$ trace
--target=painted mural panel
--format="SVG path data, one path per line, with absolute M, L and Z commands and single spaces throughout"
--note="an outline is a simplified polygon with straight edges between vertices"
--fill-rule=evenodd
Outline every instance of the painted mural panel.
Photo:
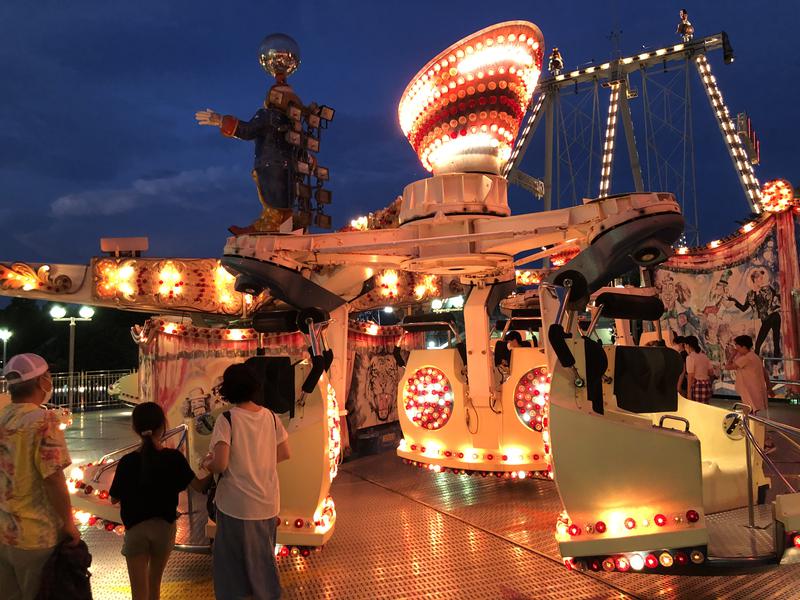
M 735 261 L 727 262 L 701 269 L 683 269 L 670 265 L 660 268 L 656 275 L 656 285 L 666 309 L 662 322 L 665 332 L 683 336 L 694 335 L 715 366 L 715 393 L 733 392 L 734 386 L 731 374 L 722 370 L 722 366 L 733 356 L 733 339 L 739 335 L 750 335 L 754 341 L 756 351 L 764 358 L 773 378 L 783 378 L 783 364 L 779 361 L 769 359 L 782 357 L 781 334 L 781 300 L 778 278 L 778 256 L 774 228 L 752 252 Z

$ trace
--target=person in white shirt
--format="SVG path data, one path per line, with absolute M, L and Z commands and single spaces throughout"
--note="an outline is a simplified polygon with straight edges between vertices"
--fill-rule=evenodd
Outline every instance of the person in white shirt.
M 698 340 L 695 336 L 688 336 L 684 338 L 684 345 L 688 352 L 686 360 L 687 386 L 689 399 L 708 404 L 711 398 L 712 394 L 711 376 L 713 368 L 711 362 L 701 349 Z
M 753 339 L 748 335 L 741 335 L 734 338 L 735 357 L 726 365 L 726 369 L 736 371 L 735 388 L 743 403 L 751 407 L 753 415 L 766 410 L 768 418 L 768 398 L 773 389 L 768 373 L 761 359 L 753 350 Z M 775 449 L 774 441 L 766 436 L 764 443 L 764 448 L 767 453 L 772 453 Z
M 268 600 L 280 598 L 281 588 L 274 555 L 276 531 L 279 522 L 280 496 L 277 463 L 290 458 L 287 431 L 274 413 L 256 403 L 261 391 L 259 379 L 249 366 L 239 363 L 229 366 L 224 372 L 220 392 L 224 399 L 234 405 L 230 412 L 230 422 L 222 415 L 217 418 L 211 438 L 211 451 L 203 464 L 210 472 L 221 474 L 215 497 L 217 529 L 213 547 L 213 574 L 215 595 L 218 600 L 239 600 L 245 598 Z

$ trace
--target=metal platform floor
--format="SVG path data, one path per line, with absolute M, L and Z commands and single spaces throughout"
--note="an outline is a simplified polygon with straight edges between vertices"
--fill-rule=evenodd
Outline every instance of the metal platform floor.
M 774 567 L 749 575 L 718 577 L 671 577 L 637 574 L 567 572 L 558 557 L 552 529 L 561 506 L 553 483 L 535 480 L 513 481 L 432 473 L 404 465 L 392 452 L 344 463 L 332 489 L 338 512 L 337 531 L 323 551 L 305 559 L 283 558 L 279 562 L 285 598 L 386 599 L 471 599 L 508 600 L 606 598 L 724 598 L 729 599 L 800 598 L 800 566 Z M 94 556 L 93 587 L 96 600 L 130 599 L 126 568 L 120 552 L 121 537 L 91 529 L 84 534 Z M 209 556 L 177 553 L 172 554 L 164 579 L 162 599 L 213 599 Z M 723 553 L 728 541 L 740 546 L 750 533 L 744 526 L 746 510 L 716 516 L 714 526 L 737 522 L 715 550 Z M 752 538 L 758 551 L 768 547 L 770 531 L 757 531 Z M 759 521 L 765 521 L 769 512 L 759 510 Z

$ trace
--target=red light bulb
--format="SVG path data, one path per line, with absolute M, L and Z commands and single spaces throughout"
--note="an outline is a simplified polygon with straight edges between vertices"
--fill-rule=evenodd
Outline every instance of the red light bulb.
M 580 527 L 575 524 L 573 524 L 568 527 L 568 532 L 570 536 L 575 536 L 580 535 L 581 531 Z
M 659 564 L 658 560 L 656 556 L 652 554 L 648 554 L 645 558 L 645 563 L 646 567 L 651 568 L 656 568 Z
M 628 529 L 630 530 L 636 527 L 636 521 L 632 518 L 628 517 L 624 522 L 624 526 Z
M 597 521 L 594 528 L 596 532 L 601 534 L 606 532 L 607 528 L 605 523 L 602 521 Z
M 694 510 L 689 510 L 686 514 L 686 518 L 688 522 L 693 523 L 699 521 L 700 516 L 698 512 Z
M 667 520 L 666 516 L 662 514 L 656 514 L 654 518 L 654 523 L 658 526 L 663 526 L 666 524 Z

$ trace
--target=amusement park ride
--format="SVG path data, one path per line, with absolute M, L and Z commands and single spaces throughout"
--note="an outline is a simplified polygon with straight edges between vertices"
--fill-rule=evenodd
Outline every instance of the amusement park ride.
M 564 505 L 556 535 L 567 566 L 594 570 L 655 572 L 742 566 L 740 561 L 715 562 L 706 516 L 761 501 L 770 480 L 763 476 L 759 424 L 751 425 L 746 410 L 729 411 L 688 401 L 678 395 L 679 354 L 665 346 L 659 324 L 664 307 L 652 286 L 652 270 L 670 257 L 685 227 L 680 205 L 671 193 L 645 192 L 630 120 L 628 74 L 672 61 L 696 64 L 747 197 L 757 212 L 761 193 L 745 148 L 712 77 L 705 53 L 718 47 L 731 53 L 725 34 L 683 43 L 540 80 L 545 47 L 541 31 L 529 21 L 510 21 L 483 29 L 445 49 L 421 69 L 408 85 L 399 103 L 399 125 L 431 176 L 405 186 L 394 223 L 322 234 L 306 232 L 312 188 L 319 208 L 331 199 L 320 186 L 328 175 L 313 159 L 320 133 L 334 113 L 316 105 L 303 106 L 285 81 L 300 61 L 296 45 L 287 37 L 262 47 L 262 65 L 279 80 L 252 122 L 207 111 L 197 114 L 201 124 L 218 126 L 226 136 L 278 140 L 275 155 L 287 157 L 289 189 L 276 201 L 263 172 L 255 175 L 265 213 L 249 228 L 234 228 L 220 260 L 142 259 L 119 246 L 113 256 L 95 258 L 90 266 L 16 264 L 1 270 L 2 293 L 173 315 L 150 320 L 133 334 L 143 351 L 138 397 L 164 403 L 173 429 L 167 435 L 181 439 L 194 466 L 205 453 L 214 416 L 223 410 L 218 398 L 201 390 L 182 405 L 163 393 L 174 371 L 164 361 L 180 338 L 229 361 L 259 353 L 263 370 L 290 382 L 281 415 L 289 431 L 294 456 L 280 467 L 282 521 L 277 540 L 300 554 L 327 541 L 336 522 L 329 490 L 341 453 L 340 403 L 347 386 L 349 313 L 398 301 L 397 280 L 407 277 L 418 302 L 441 294 L 444 282 L 455 281 L 466 289 L 463 336 L 446 314 L 408 315 L 400 325 L 405 332 L 452 331 L 446 347 L 395 353 L 404 371 L 396 395 L 403 438 L 397 452 L 405 461 L 436 471 L 554 479 Z M 540 190 L 550 210 L 553 191 L 553 116 L 560 88 L 587 83 L 611 91 L 598 197 L 567 208 L 512 216 L 506 196 L 509 180 Z M 91 522 L 112 530 L 122 526 L 106 492 L 116 457 L 123 449 L 75 472 L 76 506 L 91 513 Z M 800 495 L 779 495 L 775 503 L 776 549 L 771 561 L 791 558 L 800 536 Z M 636 188 L 633 193 L 609 196 L 617 113 L 623 121 Z M 543 116 L 548 138 L 543 186 L 518 170 L 519 162 Z M 543 348 L 491 346 L 488 331 L 499 306 L 507 315 L 505 330 L 537 330 Z M 207 544 L 202 501 L 189 498 L 188 548 Z M 270 356 L 269 347 L 278 336 L 308 350 L 305 359 L 294 365 L 284 356 Z M 618 344 L 603 347 L 592 335 L 601 317 L 617 320 Z M 637 346 L 628 332 L 633 321 L 653 321 L 654 347 Z M 624 273 L 640 269 L 646 287 L 610 287 Z M 523 267 L 549 258 L 553 271 L 526 271 Z M 508 360 L 498 370 L 494 360 L 500 352 Z M 516 293 L 520 286 L 539 292 Z

